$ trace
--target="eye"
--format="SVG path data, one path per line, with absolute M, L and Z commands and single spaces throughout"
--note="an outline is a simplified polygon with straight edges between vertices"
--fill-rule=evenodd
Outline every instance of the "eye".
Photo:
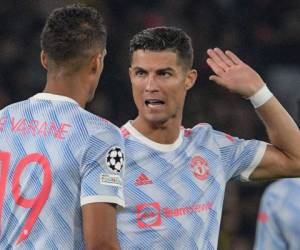
M 136 70 L 135 73 L 136 76 L 143 76 L 147 73 L 143 70 Z
M 168 71 L 160 71 L 159 70 L 158 75 L 164 77 L 168 77 L 172 76 L 172 73 Z

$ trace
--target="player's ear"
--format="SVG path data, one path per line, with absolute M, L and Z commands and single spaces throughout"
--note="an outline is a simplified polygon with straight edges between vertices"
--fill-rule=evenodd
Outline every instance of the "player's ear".
M 44 51 L 43 49 L 40 54 L 40 58 L 42 66 L 47 70 L 48 68 L 48 58 L 45 52 Z
M 185 80 L 185 84 L 186 90 L 188 90 L 193 87 L 197 78 L 197 70 L 195 69 L 190 69 L 192 70 L 188 70 L 187 75 Z
M 106 54 L 106 50 L 105 49 L 100 53 L 98 53 L 93 56 L 90 63 L 90 67 L 91 71 L 93 74 L 99 72 L 99 70 L 101 74 L 104 64 L 104 59 Z
M 96 74 L 94 73 L 98 72 L 98 70 L 100 66 L 101 59 L 99 58 L 101 57 L 100 53 L 96 53 L 98 54 L 95 54 L 92 58 L 90 62 L 90 70 L 92 74 Z

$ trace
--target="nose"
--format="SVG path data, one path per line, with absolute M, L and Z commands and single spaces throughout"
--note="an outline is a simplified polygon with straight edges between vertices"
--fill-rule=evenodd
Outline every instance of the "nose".
M 150 74 L 149 75 L 146 81 L 148 82 L 146 82 L 146 86 L 145 90 L 149 92 L 154 92 L 158 91 L 158 86 L 154 76 Z

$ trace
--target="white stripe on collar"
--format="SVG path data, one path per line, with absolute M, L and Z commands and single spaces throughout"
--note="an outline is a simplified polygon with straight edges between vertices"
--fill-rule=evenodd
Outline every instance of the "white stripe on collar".
M 71 98 L 65 96 L 52 94 L 50 93 L 38 93 L 36 94 L 29 99 L 33 98 L 46 100 L 57 101 L 64 101 L 71 102 L 78 105 L 78 103 L 74 100 Z
M 142 134 L 136 129 L 132 126 L 131 121 L 128 121 L 123 127 L 129 131 L 132 135 L 141 141 L 146 145 L 156 150 L 164 152 L 169 152 L 177 149 L 181 144 L 183 140 L 183 132 L 181 129 L 179 135 L 175 142 L 171 144 L 161 144 L 153 141 L 148 138 Z

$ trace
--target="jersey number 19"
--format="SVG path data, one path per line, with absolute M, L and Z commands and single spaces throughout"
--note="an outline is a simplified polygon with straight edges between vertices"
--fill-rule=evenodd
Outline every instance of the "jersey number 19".
M 23 226 L 16 243 L 18 244 L 27 238 L 31 231 L 33 226 L 37 219 L 42 209 L 48 198 L 49 194 L 51 190 L 52 182 L 52 174 L 50 164 L 47 158 L 43 155 L 39 153 L 32 153 L 22 158 L 17 164 L 14 171 L 12 179 L 12 185 L 11 190 L 14 200 L 18 206 L 31 209 L 26 221 Z M 42 167 L 43 171 L 43 181 L 42 186 L 39 193 L 35 197 L 31 199 L 27 199 L 21 196 L 20 183 L 20 178 L 23 171 L 28 165 L 33 163 L 37 163 Z M 8 172 L 10 163 L 11 156 L 11 152 L 0 152 L 0 235 L 1 233 L 2 214 L 5 192 L 6 192 Z

